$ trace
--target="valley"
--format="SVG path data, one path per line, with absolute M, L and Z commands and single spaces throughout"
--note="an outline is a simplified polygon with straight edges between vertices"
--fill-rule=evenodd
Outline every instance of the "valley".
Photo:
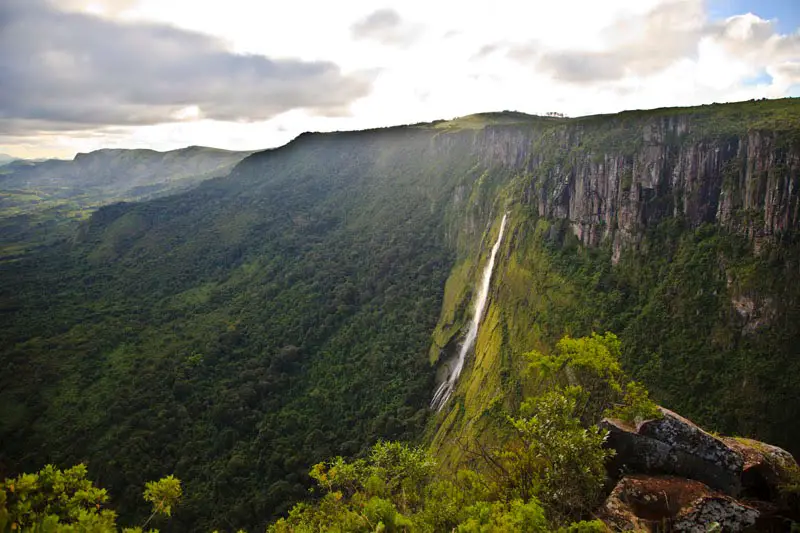
M 614 352 L 615 394 L 636 392 L 621 372 L 645 386 L 654 401 L 713 432 L 765 441 L 799 455 L 800 295 L 800 100 L 788 98 L 569 118 L 508 112 L 479 114 L 451 120 L 353 132 L 305 133 L 280 148 L 251 153 L 218 153 L 194 148 L 161 155 L 97 151 L 57 165 L 64 175 L 35 170 L 0 176 L 3 233 L 0 289 L 0 475 L 34 472 L 50 462 L 64 468 L 84 461 L 91 479 L 111 492 L 121 523 L 142 523 L 151 512 L 139 493 L 146 482 L 172 473 L 184 483 L 182 502 L 164 531 L 263 530 L 309 495 L 311 465 L 340 456 L 349 461 L 367 458 L 380 468 L 381 441 L 402 441 L 430 453 L 441 479 L 474 462 L 469 450 L 501 446 L 506 438 L 504 424 L 537 406 L 559 413 L 550 382 L 527 368 L 573 341 L 582 349 Z M 592 428 L 601 417 L 584 413 Z M 558 386 L 575 384 L 559 373 Z

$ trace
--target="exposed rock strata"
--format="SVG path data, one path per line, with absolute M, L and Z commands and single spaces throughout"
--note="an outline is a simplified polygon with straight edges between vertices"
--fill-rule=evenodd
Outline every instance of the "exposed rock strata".
M 578 122 L 525 131 L 504 127 L 488 127 L 471 137 L 450 136 L 439 141 L 443 147 L 471 141 L 485 161 L 516 169 L 530 178 L 524 199 L 537 208 L 539 215 L 565 219 L 583 244 L 594 246 L 610 238 L 616 260 L 622 249 L 640 244 L 645 229 L 668 217 L 682 215 L 693 228 L 704 223 L 714 223 L 751 238 L 757 249 L 763 241 L 798 228 L 800 224 L 800 147 L 773 131 L 752 130 L 747 132 L 720 134 L 703 133 L 702 117 L 688 114 L 596 126 Z

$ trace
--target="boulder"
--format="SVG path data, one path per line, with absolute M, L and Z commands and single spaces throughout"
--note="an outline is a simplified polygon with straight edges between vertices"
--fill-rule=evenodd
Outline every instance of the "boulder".
M 728 446 L 735 450 L 743 457 L 744 463 L 742 475 L 742 498 L 752 500 L 759 500 L 773 503 L 779 514 L 800 521 L 800 501 L 794 497 L 781 490 L 782 485 L 796 483 L 800 476 L 800 467 L 790 453 L 778 447 L 750 439 L 735 437 L 724 437 L 723 439 Z
M 605 419 L 600 422 L 600 427 L 609 431 L 607 445 L 617 452 L 610 466 L 612 476 L 631 472 L 673 475 L 698 480 L 729 495 L 736 496 L 741 488 L 742 457 L 719 439 L 709 434 L 691 422 L 668 410 L 661 408 L 663 418 L 645 421 L 636 428 L 619 420 Z
M 608 465 L 613 488 L 600 513 L 604 521 L 615 530 L 656 530 L 697 532 L 718 531 L 789 531 L 793 522 L 800 522 L 800 498 L 782 489 L 784 485 L 797 483 L 800 478 L 800 468 L 791 454 L 780 448 L 749 439 L 713 436 L 690 421 L 664 408 L 659 408 L 663 416 L 658 419 L 644 421 L 636 426 L 616 419 L 604 419 L 599 426 L 608 431 L 606 445 L 617 452 Z
M 663 418 L 643 421 L 637 428 L 637 433 L 653 438 L 670 446 L 680 462 L 684 461 L 679 474 L 693 479 L 697 479 L 730 495 L 737 495 L 741 488 L 741 476 L 744 462 L 742 456 L 720 439 L 710 434 L 689 420 L 663 407 L 659 407 Z
M 755 526 L 760 516 L 760 512 L 755 508 L 744 504 L 724 495 L 704 496 L 693 502 L 680 512 L 678 516 L 672 521 L 672 531 L 692 533 L 706 533 L 714 530 L 728 532 L 738 532 L 750 530 Z
M 606 446 L 615 450 L 615 454 L 608 465 L 609 473 L 613 479 L 617 479 L 625 473 L 643 473 L 647 474 L 674 473 L 673 459 L 670 455 L 672 447 L 654 439 L 638 434 L 635 427 L 620 420 L 614 419 L 604 419 L 597 425 L 608 432 Z
M 706 485 L 697 481 L 670 476 L 651 476 L 638 474 L 623 477 L 617 484 L 599 513 L 600 518 L 613 530 L 658 530 L 696 532 L 707 532 L 710 525 L 717 523 L 722 531 L 734 532 L 747 530 L 755 525 L 760 515 L 759 510 L 713 490 Z

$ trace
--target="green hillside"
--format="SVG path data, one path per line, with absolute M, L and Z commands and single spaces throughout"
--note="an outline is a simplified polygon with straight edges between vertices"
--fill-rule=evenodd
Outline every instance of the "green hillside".
M 144 202 L 101 207 L 68 238 L 0 266 L 0 472 L 36 471 L 48 461 L 62 467 L 86 461 L 90 478 L 110 490 L 123 523 L 142 523 L 151 512 L 140 494 L 146 481 L 173 474 L 184 482 L 183 501 L 166 530 L 260 530 L 308 495 L 310 466 L 334 456 L 364 457 L 379 438 L 429 446 L 444 475 L 467 459 L 459 442 L 496 442 L 498 410 L 517 411 L 525 398 L 542 392 L 540 382 L 526 378 L 527 352 L 551 353 L 559 338 L 614 330 L 622 340 L 621 366 L 650 389 L 655 400 L 717 431 L 761 438 L 798 453 L 800 399 L 795 376 L 800 375 L 796 345 L 800 335 L 800 245 L 797 240 L 800 175 L 800 100 L 786 99 L 571 119 L 536 117 L 507 112 L 381 130 L 302 135 L 288 145 L 248 156 L 226 176 L 205 181 L 190 191 Z M 452 398 L 438 415 L 428 408 L 443 362 L 457 348 L 469 319 L 475 288 L 505 212 L 510 213 L 478 339 Z
M 46 246 L 71 234 L 79 222 L 85 219 L 100 206 L 122 201 L 141 201 L 184 191 L 207 179 L 227 175 L 236 164 L 252 152 L 237 152 L 205 147 L 193 146 L 170 151 L 106 149 L 78 155 L 72 160 L 16 160 L 0 166 L 0 261 L 13 260 L 38 246 Z

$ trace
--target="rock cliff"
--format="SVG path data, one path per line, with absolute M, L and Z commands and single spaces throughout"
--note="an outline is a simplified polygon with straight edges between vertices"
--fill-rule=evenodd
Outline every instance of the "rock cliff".
M 800 395 L 791 376 L 800 371 L 795 342 L 800 334 L 800 290 L 786 281 L 800 272 L 800 99 L 789 99 L 624 113 L 575 119 L 535 118 L 471 127 L 442 127 L 433 140 L 435 153 L 464 153 L 474 157 L 479 178 L 460 184 L 451 197 L 454 216 L 447 236 L 459 255 L 446 287 L 443 308 L 430 351 L 435 362 L 458 346 L 469 311 L 474 285 L 503 212 L 510 211 L 507 243 L 502 246 L 486 313 L 451 412 L 443 413 L 433 447 L 444 451 L 457 435 L 481 433 L 493 401 L 513 408 L 527 386 L 520 377 L 524 366 L 521 355 L 532 349 L 547 351 L 564 332 L 579 336 L 608 329 L 619 334 L 624 344 L 623 365 L 661 400 L 714 430 L 757 436 L 798 452 L 794 420 L 800 413 Z
M 595 246 L 606 240 L 613 241 L 616 259 L 622 247 L 639 243 L 645 230 L 667 217 L 682 216 L 694 227 L 710 222 L 743 234 L 755 240 L 778 236 L 797 229 L 800 222 L 800 142 L 795 124 L 790 121 L 782 122 L 772 114 L 747 116 L 752 109 L 713 105 L 700 108 L 658 110 L 646 113 L 631 112 L 609 117 L 590 117 L 586 119 L 541 121 L 532 128 L 501 126 L 487 127 L 474 137 L 475 146 L 486 162 L 512 168 L 528 177 L 524 200 L 535 206 L 539 215 L 568 220 L 575 234 L 583 244 Z

